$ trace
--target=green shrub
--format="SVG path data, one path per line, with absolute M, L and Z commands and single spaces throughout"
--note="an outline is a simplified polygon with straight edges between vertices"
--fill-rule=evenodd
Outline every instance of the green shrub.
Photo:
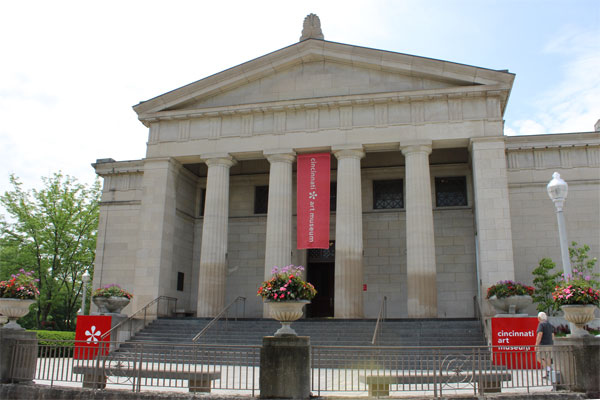
M 41 357 L 72 357 L 73 353 L 75 337 L 75 332 L 65 331 L 57 331 L 31 330 L 36 333 L 38 341 L 38 355 Z

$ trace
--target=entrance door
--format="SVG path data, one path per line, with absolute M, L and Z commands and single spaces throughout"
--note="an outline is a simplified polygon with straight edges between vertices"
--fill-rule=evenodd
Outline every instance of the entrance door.
M 307 318 L 334 317 L 334 279 L 335 263 L 312 263 L 308 265 L 307 272 L 307 280 L 314 286 L 317 291 L 317 293 L 315 297 L 307 307 Z
M 309 250 L 307 260 L 307 281 L 311 283 L 317 291 L 317 295 L 306 308 L 306 317 L 313 318 L 334 317 L 334 288 L 335 266 L 335 242 L 330 240 L 329 249 L 313 249 Z

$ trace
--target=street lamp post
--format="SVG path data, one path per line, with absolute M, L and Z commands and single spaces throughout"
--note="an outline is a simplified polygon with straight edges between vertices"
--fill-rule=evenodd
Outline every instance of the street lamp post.
M 88 284 L 90 280 L 90 275 L 87 270 L 83 275 L 82 278 L 83 283 L 83 287 L 82 304 L 80 309 L 78 313 L 80 315 L 85 315 L 85 309 L 86 299 Z
M 563 212 L 563 208 L 568 192 L 568 185 L 560 176 L 559 172 L 554 172 L 552 176 L 554 178 L 547 184 L 547 191 L 549 196 L 555 205 L 558 225 L 560 245 L 564 275 L 566 280 L 572 275 L 571 268 L 567 236 L 565 222 Z

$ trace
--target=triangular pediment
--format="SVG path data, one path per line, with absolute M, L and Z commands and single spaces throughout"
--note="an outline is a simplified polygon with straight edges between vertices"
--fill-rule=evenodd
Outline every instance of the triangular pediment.
M 414 93 L 432 94 L 470 87 L 484 85 L 492 90 L 506 91 L 506 99 L 512 86 L 514 75 L 505 71 L 497 71 L 444 61 L 318 40 L 306 40 L 242 64 L 134 106 L 141 120 L 158 117 L 162 114 L 185 110 L 222 109 L 226 108 L 235 111 L 236 107 L 252 104 L 273 104 L 279 102 L 306 101 L 310 99 L 324 99 L 376 95 L 384 93 Z
M 285 70 L 279 71 L 222 93 L 192 101 L 186 104 L 180 104 L 168 110 L 199 109 L 213 107 L 222 107 L 246 104 L 269 103 L 277 101 L 302 100 L 313 98 L 335 97 L 353 95 L 443 89 L 460 85 L 456 82 L 437 80 L 351 65 L 328 61 L 313 61 L 292 66 Z

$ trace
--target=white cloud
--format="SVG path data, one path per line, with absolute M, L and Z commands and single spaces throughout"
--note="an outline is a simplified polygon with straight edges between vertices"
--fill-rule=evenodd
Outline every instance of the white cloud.
M 557 36 L 547 43 L 544 49 L 546 53 L 557 54 L 570 60 L 562 66 L 563 74 L 559 81 L 550 84 L 545 92 L 539 94 L 538 98 L 534 102 L 534 111 L 529 119 L 515 121 L 508 129 L 519 134 L 557 133 L 568 132 L 583 132 L 592 131 L 595 123 L 600 117 L 600 61 L 600 40 L 598 40 L 598 31 L 583 31 L 577 28 L 566 28 Z

